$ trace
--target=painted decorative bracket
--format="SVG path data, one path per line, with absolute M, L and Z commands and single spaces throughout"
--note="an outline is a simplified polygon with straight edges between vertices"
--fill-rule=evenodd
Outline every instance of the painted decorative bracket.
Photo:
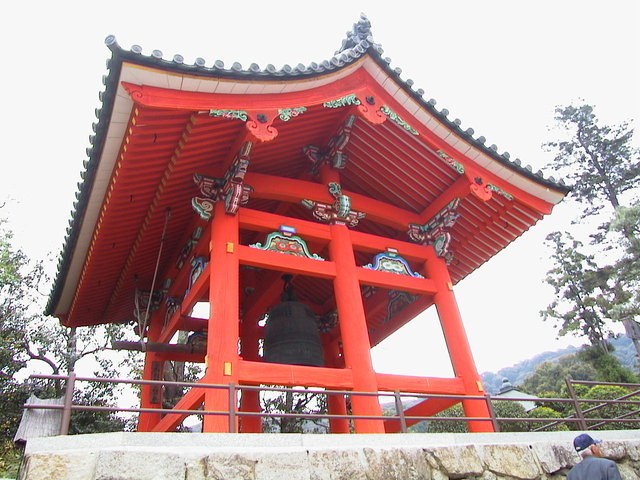
M 135 292 L 135 301 L 137 308 L 143 311 L 148 309 L 152 312 L 159 309 L 162 301 L 163 293 L 162 291 L 157 290 L 153 292 L 136 289 Z M 149 305 L 150 301 L 152 303 Z
M 279 231 L 269 233 L 266 238 L 264 244 L 256 243 L 248 246 L 259 249 L 309 258 L 311 259 L 324 261 L 325 259 L 316 254 L 311 254 L 306 243 L 301 237 L 295 235 L 296 229 L 292 227 L 285 226 L 281 226 Z
M 506 199 L 510 201 L 514 200 L 514 196 L 510 194 L 501 188 L 489 183 L 486 186 L 487 189 L 493 192 L 495 192 L 502 196 Z
M 480 177 L 475 177 L 473 181 L 470 185 L 470 192 L 479 199 L 485 202 L 489 201 L 493 195 L 491 190 L 487 188 L 487 185 L 485 185 L 483 179 Z
M 380 111 L 391 119 L 395 123 L 413 135 L 418 136 L 419 132 L 404 120 L 396 113 L 390 108 L 386 105 L 383 105 L 380 109 Z
M 323 106 L 329 108 L 338 108 L 348 106 L 356 106 L 356 113 L 361 117 L 373 124 L 382 124 L 388 119 L 376 106 L 376 100 L 374 96 L 366 96 L 364 102 L 359 99 L 355 94 L 350 94 L 343 97 L 323 103 Z
M 245 142 L 236 156 L 224 177 L 222 178 L 211 177 L 199 174 L 194 174 L 193 180 L 199 187 L 203 197 L 192 197 L 192 206 L 197 213 L 205 220 L 209 221 L 215 203 L 220 200 L 224 201 L 226 213 L 235 214 L 240 206 L 246 204 L 253 189 L 250 186 L 243 184 L 249 163 L 249 156 L 252 146 L 252 142 Z
M 286 122 L 298 116 L 303 114 L 307 109 L 306 107 L 292 107 L 294 108 L 278 109 L 278 115 L 281 120 Z
M 352 129 L 356 119 L 355 115 L 348 115 L 344 123 L 338 129 L 335 136 L 332 137 L 325 148 L 310 145 L 303 147 L 303 152 L 313 164 L 310 173 L 317 174 L 321 165 L 327 163 L 335 169 L 344 169 L 348 161 L 348 157 L 344 150 L 349 142 Z
M 384 324 L 388 322 L 396 315 L 407 306 L 414 302 L 418 297 L 410 294 L 406 292 L 397 290 L 391 290 L 388 294 L 387 314 L 381 323 Z
M 166 304 L 166 308 L 164 322 L 164 329 L 169 322 L 174 313 L 180 308 L 182 300 L 177 297 L 168 296 L 165 302 Z
M 194 230 L 189 238 L 181 250 L 176 261 L 175 267 L 179 270 L 182 268 L 184 264 L 187 260 L 193 248 L 197 243 L 201 236 L 203 231 L 203 227 L 198 226 Z
M 188 287 L 185 292 L 184 296 L 186 298 L 189 292 L 197 280 L 204 270 L 207 264 L 208 264 L 208 260 L 204 257 L 194 257 L 191 262 L 191 271 L 189 276 L 189 280 Z
M 264 142 L 273 140 L 278 134 L 277 129 L 271 125 L 277 117 L 282 115 L 280 110 L 272 110 L 261 112 L 257 112 L 241 110 L 229 110 L 211 109 L 208 114 L 212 117 L 217 117 L 231 119 L 237 119 L 245 122 L 247 130 L 258 140 Z
M 435 215 L 430 221 L 423 225 L 415 224 L 409 224 L 408 235 L 414 242 L 426 245 L 433 245 L 437 255 L 440 257 L 444 257 L 448 264 L 452 259 L 452 253 L 448 250 L 451 239 L 449 231 L 453 226 L 460 215 L 455 212 L 460 202 L 460 198 L 455 198 Z
M 406 275 L 417 278 L 424 278 L 421 274 L 412 271 L 411 267 L 406 260 L 398 254 L 397 250 L 388 247 L 386 252 L 382 252 L 375 255 L 373 264 L 364 265 L 363 268 L 380 271 L 393 273 L 402 275 Z
M 328 184 L 329 192 L 336 200 L 332 206 L 324 203 L 303 199 L 302 205 L 311 210 L 314 217 L 319 221 L 331 224 L 345 224 L 350 227 L 355 227 L 361 219 L 365 217 L 365 213 L 351 210 L 351 201 L 349 196 L 341 194 L 341 186 L 337 183 L 332 182 Z
M 463 165 L 447 154 L 442 150 L 438 150 L 437 153 L 440 158 L 449 166 L 454 170 L 460 174 L 465 174 L 465 169 Z

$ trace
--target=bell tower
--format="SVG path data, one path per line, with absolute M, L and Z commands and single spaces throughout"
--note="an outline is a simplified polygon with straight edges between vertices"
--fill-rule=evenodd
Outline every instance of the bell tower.
M 187 66 L 179 55 L 167 62 L 158 51 L 146 57 L 138 47 L 125 51 L 111 36 L 106 39 L 112 55 L 92 144 L 47 313 L 58 316 L 67 327 L 137 321 L 138 347 L 144 351 L 143 380 L 162 380 L 166 361 L 200 363 L 205 372 L 197 385 L 184 393 L 170 413 L 156 411 L 162 406 L 162 388 L 155 383 L 142 387 L 139 431 L 175 431 L 190 410 L 205 409 L 203 432 L 261 432 L 261 409 L 257 385 L 304 386 L 342 392 L 328 397 L 331 433 L 349 433 L 348 412 L 357 433 L 398 432 L 399 421 L 383 418 L 378 392 L 432 395 L 407 409 L 405 415 L 428 417 L 461 402 L 470 432 L 493 431 L 488 408 L 453 291 L 456 285 L 550 212 L 570 189 L 523 167 L 450 119 L 395 69 L 372 38 L 369 21 L 362 16 L 334 56 L 324 62 L 294 67 L 225 66 L 219 60 L 210 68 L 202 58 Z M 428 308 L 436 308 L 454 373 L 451 378 L 383 374 L 374 371 L 370 350 Z M 193 316 L 194 305 L 208 303 L 208 315 Z M 231 422 L 225 412 L 236 412 Z M 188 336 L 186 344 L 174 340 Z

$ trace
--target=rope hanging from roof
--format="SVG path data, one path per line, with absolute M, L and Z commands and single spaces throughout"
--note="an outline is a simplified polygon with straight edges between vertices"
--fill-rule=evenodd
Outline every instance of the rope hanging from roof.
M 149 292 L 141 291 L 136 284 L 136 289 L 134 297 L 134 315 L 136 319 L 138 327 L 138 331 L 141 345 L 143 344 L 145 334 L 148 324 L 150 310 L 154 302 L 155 288 L 160 261 L 164 244 L 168 225 L 171 214 L 171 210 L 168 206 L 165 211 L 165 218 L 155 265 L 151 288 Z M 142 311 L 144 308 L 144 314 Z

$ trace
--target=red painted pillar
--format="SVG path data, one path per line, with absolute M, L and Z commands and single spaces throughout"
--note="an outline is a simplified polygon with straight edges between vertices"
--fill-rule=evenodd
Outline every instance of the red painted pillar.
M 163 380 L 164 362 L 156 352 L 146 352 L 142 378 L 144 380 Z M 162 386 L 158 385 L 156 386 L 144 385 L 141 387 L 140 400 L 141 408 L 162 408 Z M 161 420 L 161 413 L 141 412 L 138 417 L 138 421 L 137 430 L 143 432 L 151 431 L 154 426 Z M 156 341 L 161 332 L 163 322 L 159 316 L 160 312 L 157 311 L 152 314 L 148 335 L 148 340 L 152 342 Z M 164 309 L 159 310 L 164 312 Z
M 373 368 L 370 353 L 370 343 L 352 244 L 348 228 L 342 224 L 335 224 L 331 227 L 331 241 L 329 247 L 331 260 L 335 262 L 337 274 L 334 283 L 334 290 L 336 301 L 345 362 L 345 368 L 352 369 L 353 379 L 353 390 L 364 392 L 378 392 L 378 387 L 375 372 Z M 351 399 L 353 415 L 381 416 L 382 412 L 377 397 L 359 396 L 354 395 Z M 384 425 L 382 420 L 355 420 L 355 427 L 356 433 L 384 433 Z
M 243 359 L 253 361 L 260 361 L 259 354 L 258 338 L 254 331 L 243 334 L 241 345 Z M 259 392 L 254 390 L 243 390 L 241 395 L 240 410 L 246 412 L 261 412 Z M 240 426 L 241 433 L 262 433 L 262 417 L 258 416 L 242 416 L 239 418 Z
M 452 284 L 446 264 L 443 259 L 436 256 L 434 249 L 430 248 L 425 265 L 427 277 L 432 279 L 436 284 L 437 292 L 434 298 L 453 368 L 456 376 L 462 379 L 466 395 L 484 395 L 483 386 L 475 365 L 454 294 Z M 462 404 L 466 416 L 473 417 L 490 418 L 488 407 L 484 400 L 463 400 Z M 468 421 L 468 427 L 470 432 L 494 432 L 491 421 Z
M 338 415 L 347 415 L 347 408 L 345 396 L 343 395 L 333 394 L 335 395 L 328 395 L 327 401 L 328 411 L 329 414 Z M 339 350 L 338 341 L 334 341 L 325 348 L 325 358 L 327 366 L 335 368 L 343 368 L 342 362 L 339 358 L 340 351 Z M 348 418 L 339 418 L 335 419 L 330 419 L 330 433 L 350 433 L 349 422 Z
M 210 314 L 208 326 L 207 353 L 207 368 L 204 381 L 208 383 L 221 384 L 237 383 L 238 342 L 239 336 L 239 270 L 238 247 L 238 217 L 225 213 L 224 202 L 216 202 L 215 213 L 210 224 L 211 231 L 210 258 L 211 272 L 209 290 Z M 206 389 L 204 404 L 205 410 L 216 411 L 227 411 L 229 407 L 228 390 L 216 389 Z M 222 415 L 204 415 L 203 432 L 229 432 L 229 422 L 227 417 Z

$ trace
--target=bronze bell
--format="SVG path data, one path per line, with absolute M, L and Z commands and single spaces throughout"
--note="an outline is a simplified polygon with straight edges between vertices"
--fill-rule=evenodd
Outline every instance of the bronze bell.
M 324 366 L 322 346 L 320 340 L 320 334 L 314 313 L 303 303 L 298 301 L 293 292 L 293 288 L 291 284 L 291 275 L 282 275 L 285 282 L 284 292 L 281 297 L 282 302 L 270 308 L 265 328 L 263 351 L 263 357 L 266 362 L 310 366 Z

